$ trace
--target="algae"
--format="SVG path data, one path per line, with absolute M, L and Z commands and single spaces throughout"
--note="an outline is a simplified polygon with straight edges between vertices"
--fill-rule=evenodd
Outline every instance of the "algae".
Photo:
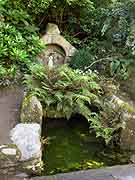
M 73 127 L 66 126 L 62 127 L 56 127 L 48 128 L 48 143 L 44 148 L 43 155 L 44 169 L 43 174 L 45 175 L 49 175 L 59 173 L 74 171 L 79 170 L 92 169 L 115 165 L 118 164 L 126 164 L 128 161 L 128 157 L 127 153 L 117 152 L 113 151 L 110 149 L 105 147 L 102 141 L 97 141 L 96 138 L 89 134 L 89 133 L 85 128 L 79 127 Z

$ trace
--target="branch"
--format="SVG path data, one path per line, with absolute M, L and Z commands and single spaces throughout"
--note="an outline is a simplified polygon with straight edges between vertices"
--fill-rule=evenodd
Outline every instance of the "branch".
M 91 68 L 93 65 L 99 62 L 109 60 L 116 58 L 120 58 L 117 56 L 113 56 L 115 57 L 108 57 L 100 59 L 96 61 L 95 61 L 89 65 L 89 66 L 84 69 L 84 72 Z
M 83 33 L 84 32 L 79 32 L 75 34 L 72 36 L 75 37 L 78 35 Z

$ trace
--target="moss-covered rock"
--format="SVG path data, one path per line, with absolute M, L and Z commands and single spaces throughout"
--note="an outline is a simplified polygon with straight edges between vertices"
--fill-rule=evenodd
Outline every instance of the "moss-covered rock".
M 43 113 L 42 110 L 42 106 L 40 102 L 37 98 L 37 97 L 31 95 L 27 95 L 24 99 L 22 103 L 21 114 L 21 122 L 24 123 L 35 122 L 40 123 L 42 120 Z
M 14 144 L 7 144 L 5 145 L 1 145 L 0 148 L 0 174 L 1 176 L 9 174 L 11 175 L 15 175 L 16 173 L 16 171 L 18 171 L 22 173 L 33 174 L 40 175 L 41 173 L 42 164 L 40 156 L 39 157 L 33 156 L 33 157 L 28 159 L 24 161 L 21 160 L 22 153 L 21 152 L 18 147 Z
M 119 96 L 113 95 L 110 99 L 109 103 L 109 107 L 108 110 L 105 111 L 106 115 L 107 116 L 103 116 L 103 120 L 105 125 L 112 124 L 115 129 L 119 128 L 118 129 L 121 131 L 118 131 L 119 135 L 119 141 L 116 143 L 121 143 L 119 144 L 121 148 L 121 149 L 126 150 L 135 150 L 135 113 L 135 108 L 132 103 L 128 100 L 125 100 L 125 97 L 121 96 Z M 105 117 L 107 117 L 106 119 L 105 121 Z M 110 111 L 109 109 L 110 107 Z

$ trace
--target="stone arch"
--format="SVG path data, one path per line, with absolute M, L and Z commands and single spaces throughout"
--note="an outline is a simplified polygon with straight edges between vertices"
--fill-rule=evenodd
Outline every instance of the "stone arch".
M 66 55 L 65 51 L 62 47 L 57 44 L 47 44 L 47 48 L 40 54 L 38 60 L 39 58 L 40 62 L 46 65 L 47 65 L 49 61 L 49 57 L 52 56 L 53 58 L 53 62 L 55 67 L 57 67 L 57 66 L 65 63 Z
M 67 57 L 71 57 L 76 50 L 68 41 L 64 39 L 65 38 L 60 35 L 46 35 L 44 36 L 43 36 L 42 40 L 44 40 L 42 41 L 46 43 L 44 44 L 56 44 L 64 49 L 66 56 Z
M 77 49 L 73 47 L 64 37 L 60 35 L 60 32 L 57 26 L 57 25 L 49 23 L 46 28 L 46 34 L 42 37 L 41 41 L 42 40 L 47 46 L 52 47 L 50 46 L 55 47 L 53 46 L 57 47 L 56 46 L 61 49 L 63 49 L 65 56 L 65 57 L 62 63 L 58 63 L 61 64 L 63 64 L 68 62 L 69 61 L 71 56 L 73 56 L 73 55 L 76 50 Z M 44 58 L 42 57 L 46 55 L 44 54 L 47 54 L 47 51 L 45 50 L 39 57 L 40 59 Z M 53 51 L 53 48 L 52 49 Z
M 58 52 L 59 50 L 61 54 L 62 52 L 63 56 L 66 56 L 66 54 L 65 50 L 61 45 L 57 43 L 52 43 L 54 44 L 46 44 L 47 47 L 51 47 L 52 46 L 58 48 Z

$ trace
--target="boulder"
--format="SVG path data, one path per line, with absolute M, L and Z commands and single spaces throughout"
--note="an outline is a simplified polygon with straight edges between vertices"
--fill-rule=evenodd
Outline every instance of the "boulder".
M 42 121 L 43 114 L 42 110 L 42 106 L 40 102 L 37 98 L 37 97 L 29 95 L 27 95 L 24 99 L 22 103 L 21 113 L 20 118 L 21 118 L 21 122 L 24 123 L 34 122 L 41 123 Z
M 36 123 L 24 124 L 20 123 L 22 124 L 15 125 L 17 126 L 11 130 L 10 135 L 11 139 L 13 142 L 18 148 L 21 153 L 21 156 L 20 161 L 24 161 L 28 160 L 32 158 L 40 158 L 41 154 L 41 150 L 40 133 L 40 125 Z
M 125 101 L 119 97 L 114 95 L 111 98 L 110 103 L 114 111 L 115 109 L 116 113 L 118 111 L 120 111 L 120 113 L 118 112 L 120 115 L 121 126 L 120 139 L 120 145 L 121 149 L 126 150 L 135 150 L 135 109 L 133 105 L 132 105 L 130 101 Z M 116 125 L 117 127 L 117 124 Z
M 135 114 L 134 116 L 130 116 L 130 118 L 127 118 L 125 127 L 126 128 L 122 129 L 120 137 L 120 143 L 121 149 L 125 150 L 134 151 L 135 151 Z

